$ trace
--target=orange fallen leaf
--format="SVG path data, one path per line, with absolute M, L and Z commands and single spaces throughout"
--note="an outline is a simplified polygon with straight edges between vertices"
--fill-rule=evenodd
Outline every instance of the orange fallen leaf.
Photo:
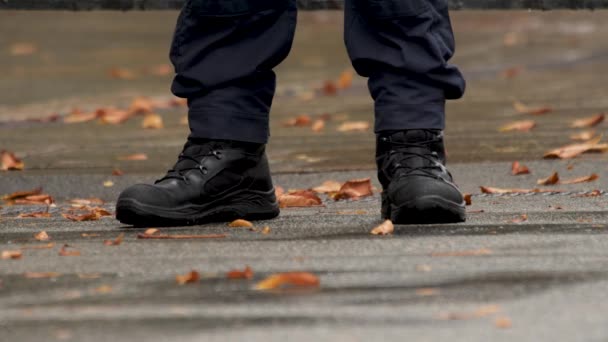
M 165 76 L 174 74 L 174 67 L 168 64 L 161 64 L 152 67 L 148 69 L 148 73 L 155 76 Z
M 570 139 L 572 140 L 579 141 L 587 141 L 592 139 L 596 136 L 596 132 L 593 130 L 586 130 L 588 131 L 584 131 L 570 135 Z
M 36 212 L 26 213 L 22 213 L 17 216 L 17 218 L 47 218 L 51 217 L 51 213 L 47 212 L 49 211 L 45 211 L 43 212 Z
M 254 275 L 252 269 L 248 266 L 243 270 L 239 270 L 237 269 L 229 271 L 225 276 L 229 279 L 252 279 Z
M 118 160 L 125 161 L 143 161 L 148 159 L 148 157 L 146 154 L 142 153 L 137 153 L 135 154 L 118 157 Z
M 288 127 L 301 127 L 310 126 L 312 122 L 312 120 L 310 116 L 306 114 L 303 114 L 296 117 L 283 122 L 283 126 Z
M 356 200 L 363 197 L 372 196 L 373 192 L 370 178 L 365 178 L 363 179 L 358 179 L 350 180 L 343 184 L 338 192 L 330 194 L 330 197 L 335 200 L 346 199 L 352 199 Z
M 133 115 L 142 114 L 148 114 L 152 113 L 157 106 L 150 98 L 144 97 L 135 97 L 129 107 L 128 112 Z
M 14 153 L 4 150 L 0 151 L 0 171 L 5 171 L 24 170 L 24 164 L 21 159 L 17 158 Z
M 97 114 L 100 119 L 100 122 L 104 124 L 110 124 L 114 125 L 121 124 L 125 122 L 131 118 L 133 114 L 125 110 L 118 109 L 114 108 L 103 108 L 97 110 Z
M 437 288 L 419 288 L 415 290 L 416 295 L 421 296 L 435 296 L 440 294 L 440 290 Z
M 602 191 L 601 191 L 597 189 L 590 192 L 573 196 L 574 197 L 598 197 L 602 195 Z
M 24 56 L 33 54 L 37 52 L 38 48 L 34 43 L 26 42 L 20 42 L 14 44 L 9 47 L 9 51 L 10 55 L 15 56 Z
M 131 70 L 126 68 L 121 68 L 115 67 L 108 70 L 108 74 L 111 78 L 125 80 L 133 80 L 137 78 L 137 76 L 135 72 Z
M 54 203 L 54 200 L 50 195 L 46 194 L 39 194 L 37 195 L 32 195 L 26 196 L 22 198 L 18 198 L 14 200 L 13 201 L 14 204 L 29 205 L 46 205 L 48 206 Z
M 36 240 L 41 241 L 46 241 L 50 240 L 50 236 L 48 235 L 46 231 L 40 231 L 40 232 L 35 234 L 34 237 Z
M 193 270 L 186 274 L 182 275 L 177 275 L 175 279 L 178 284 L 181 285 L 193 283 L 196 283 L 200 281 L 200 276 L 199 272 Z
M 93 112 L 89 112 L 87 113 L 83 112 L 78 108 L 74 108 L 69 114 L 64 117 L 63 118 L 63 122 L 67 124 L 82 123 L 92 121 L 98 118 L 99 117 L 99 113 L 97 111 Z
M 99 273 L 95 273 L 85 274 L 79 273 L 78 275 L 79 279 L 96 279 L 101 278 L 102 275 Z
M 332 180 L 328 180 L 324 182 L 321 185 L 314 188 L 312 190 L 317 193 L 328 193 L 337 192 L 341 189 L 342 185 L 342 183 Z
M 275 196 L 276 198 L 280 198 L 285 192 L 284 188 L 280 186 L 276 186 L 275 189 Z
M 483 248 L 482 249 L 474 250 L 457 251 L 449 252 L 439 252 L 431 253 L 431 256 L 435 257 L 452 256 L 474 256 L 491 255 L 492 253 L 491 249 Z
M 97 198 L 76 198 L 69 201 L 70 203 L 80 205 L 86 206 L 89 205 L 101 205 L 105 203 L 106 202 L 101 199 Z
M 322 205 L 322 201 L 313 191 L 305 190 L 298 190 L 281 195 L 279 199 L 279 204 L 281 208 L 292 207 L 303 207 L 318 206 Z
M 325 126 L 325 121 L 320 119 L 318 119 L 314 121 L 311 127 L 312 131 L 315 132 L 319 132 L 323 130 Z
M 42 190 L 42 188 L 37 188 L 35 189 L 15 192 L 8 195 L 3 196 L 2 199 L 6 201 L 12 201 L 17 199 L 24 198 L 29 196 L 41 194 Z
M 536 122 L 533 120 L 524 120 L 520 121 L 515 121 L 504 125 L 499 128 L 500 133 L 501 132 L 510 132 L 514 131 L 527 132 L 531 131 L 532 129 L 536 127 Z
M 527 214 L 523 214 L 518 217 L 509 221 L 511 223 L 516 223 L 514 224 L 522 223 L 528 220 L 528 218 Z
M 113 214 L 102 208 L 89 208 L 88 211 L 83 214 L 77 215 L 76 214 L 64 213 L 61 215 L 65 218 L 69 220 L 78 222 L 87 221 L 94 221 L 106 216 L 111 216 Z
M 159 115 L 154 113 L 150 113 L 145 115 L 143 120 L 142 123 L 142 127 L 145 129 L 160 129 L 164 128 L 163 118 Z
M 517 112 L 521 114 L 540 115 L 548 113 L 553 111 L 552 107 L 548 106 L 535 107 L 531 107 L 519 101 L 514 101 L 513 106 Z
M 18 250 L 4 250 L 0 255 L 1 260 L 16 259 L 21 259 L 22 257 L 22 251 Z
M 265 226 L 262 230 L 261 233 L 265 235 L 269 234 L 271 232 L 271 228 L 269 226 Z
M 465 200 L 465 205 L 469 206 L 472 205 L 472 194 L 466 193 L 464 193 L 463 196 L 464 202 Z
M 93 289 L 93 292 L 101 294 L 107 294 L 113 292 L 113 288 L 109 285 L 105 284 L 103 285 L 102 285 Z
M 338 132 L 348 132 L 357 131 L 361 132 L 369 130 L 370 126 L 370 123 L 366 121 L 349 121 L 341 124 L 337 129 Z
M 100 235 L 101 234 L 93 233 L 81 233 L 81 237 L 99 237 Z
M 590 174 L 592 175 L 580 177 L 572 179 L 560 181 L 560 184 L 574 184 L 587 182 L 591 182 L 596 180 L 600 178 L 599 177 L 597 174 Z
M 557 172 L 555 172 L 546 178 L 537 180 L 537 184 L 540 185 L 554 185 L 558 183 L 559 181 L 559 176 Z
M 235 220 L 230 223 L 229 222 L 229 227 L 237 228 L 240 227 L 253 227 L 253 224 L 250 222 L 246 220 L 240 219 L 236 219 L 238 220 Z
M 391 235 L 394 231 L 394 226 L 391 220 L 385 220 L 383 223 L 377 226 L 370 231 L 370 234 L 375 235 Z
M 353 75 L 353 71 L 349 70 L 344 70 L 340 75 L 336 85 L 338 89 L 345 89 L 351 87 L 353 79 L 354 73 Z
M 481 191 L 482 193 L 491 194 L 503 194 L 526 193 L 532 193 L 555 192 L 563 192 L 560 190 L 553 190 L 555 189 L 547 190 L 542 190 L 537 188 L 531 189 L 519 189 L 515 188 L 509 189 L 493 187 L 480 186 Z
M 568 159 L 576 157 L 586 152 L 603 152 L 608 151 L 608 144 L 600 144 L 601 138 L 603 137 L 599 136 L 586 142 L 567 145 L 557 149 L 552 150 L 544 154 L 544 158 L 553 158 Z
M 68 250 L 68 248 L 72 247 L 66 244 L 60 249 L 59 254 L 59 256 L 79 256 L 81 255 L 80 251 L 76 250 Z
M 494 322 L 495 326 L 498 328 L 504 329 L 511 328 L 512 326 L 512 321 L 510 318 L 503 316 L 499 317 L 497 317 Z
M 24 272 L 23 276 L 28 279 L 36 279 L 53 278 L 57 278 L 61 276 L 61 273 L 53 272 Z
M 323 94 L 328 96 L 332 96 L 337 94 L 338 88 L 336 84 L 332 81 L 328 80 L 326 81 L 325 81 L 322 88 L 322 92 Z
M 319 278 L 315 275 L 311 273 L 305 272 L 290 272 L 286 273 L 279 273 L 271 275 L 256 284 L 255 287 L 256 290 L 268 290 L 280 288 L 285 286 L 306 287 L 318 287 L 320 284 Z
M 166 239 L 168 240 L 172 239 L 177 240 L 200 239 L 210 239 L 221 238 L 225 238 L 228 236 L 225 234 L 217 234 L 195 235 L 182 235 L 156 234 L 150 235 L 143 233 L 139 233 L 137 236 L 138 239 L 160 239 L 162 240 Z
M 512 175 L 516 175 L 529 174 L 530 172 L 529 168 L 526 166 L 521 164 L 517 161 L 512 162 L 512 166 L 511 171 Z
M 595 126 L 604 121 L 605 117 L 605 113 L 600 113 L 602 114 L 597 114 L 586 118 L 574 120 L 571 125 L 572 128 L 586 128 Z
M 116 239 L 112 240 L 105 240 L 103 244 L 106 246 L 117 246 L 121 244 L 123 242 L 125 233 L 121 233 Z
M 148 235 L 153 235 L 159 233 L 159 230 L 155 228 L 150 228 L 146 230 L 143 234 Z

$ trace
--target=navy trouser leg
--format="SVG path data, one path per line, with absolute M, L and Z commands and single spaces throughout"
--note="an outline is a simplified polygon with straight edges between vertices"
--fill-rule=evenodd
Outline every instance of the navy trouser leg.
M 295 0 L 188 0 L 179 17 L 171 50 L 171 58 L 177 73 L 172 86 L 172 91 L 176 96 L 188 98 L 191 138 L 223 139 L 261 143 L 266 143 L 269 135 L 268 118 L 275 89 L 275 75 L 272 70 L 288 55 L 293 39 L 296 23 L 297 12 Z
M 369 78 L 368 85 L 375 104 L 376 123 L 375 132 L 391 130 L 412 129 L 443 129 L 445 121 L 445 100 L 459 98 L 464 94 L 465 82 L 458 69 L 447 63 L 456 49 L 448 11 L 447 0 L 346 0 L 345 31 L 345 42 L 354 67 L 360 75 Z

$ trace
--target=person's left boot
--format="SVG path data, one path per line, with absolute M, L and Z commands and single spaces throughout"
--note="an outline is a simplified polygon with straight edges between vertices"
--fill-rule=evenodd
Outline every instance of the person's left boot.
M 466 218 L 464 199 L 445 166 L 445 151 L 443 141 L 443 132 L 439 130 L 427 130 L 419 129 L 382 133 L 378 135 L 376 154 L 379 180 L 383 187 L 382 198 L 382 218 L 391 220 L 397 224 L 409 224 L 420 223 L 424 224 L 464 222 Z

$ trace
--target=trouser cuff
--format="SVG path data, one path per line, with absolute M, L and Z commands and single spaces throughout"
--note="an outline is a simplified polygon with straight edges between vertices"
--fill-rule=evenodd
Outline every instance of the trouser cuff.
M 388 106 L 380 106 L 376 105 L 375 112 L 375 132 L 402 130 L 413 129 L 436 129 L 443 130 L 445 127 L 445 101 L 430 102 L 432 103 L 410 105 Z

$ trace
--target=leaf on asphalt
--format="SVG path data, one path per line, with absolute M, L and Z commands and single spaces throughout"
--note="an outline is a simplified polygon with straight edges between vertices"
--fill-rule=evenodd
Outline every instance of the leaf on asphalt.
M 510 132 L 514 131 L 527 132 L 531 131 L 532 129 L 536 127 L 536 122 L 533 120 L 524 120 L 520 121 L 515 121 L 504 125 L 499 128 L 500 133 L 501 132 Z
M 428 287 L 429 288 L 417 288 L 415 291 L 416 295 L 419 296 L 425 297 L 428 296 L 436 296 L 440 294 L 440 290 L 441 289 Z
M 336 95 L 338 90 L 338 87 L 335 82 L 331 81 L 332 80 L 329 80 L 325 81 L 322 88 L 322 92 L 324 95 L 331 96 Z
M 95 233 L 81 233 L 81 237 L 99 237 L 100 235 L 101 234 Z
M 246 266 L 244 270 L 239 270 L 237 269 L 227 272 L 226 277 L 229 279 L 252 279 L 254 275 L 252 269 L 248 266 Z
M 142 123 L 142 127 L 145 129 L 160 129 L 164 128 L 163 118 L 159 115 L 154 113 L 150 113 L 145 115 L 143 120 Z
M 40 187 L 35 189 L 29 190 L 15 192 L 4 196 L 1 198 L 6 201 L 11 201 L 24 198 L 28 196 L 37 195 L 42 193 L 42 188 Z
M 592 175 L 580 177 L 572 179 L 564 180 L 560 181 L 560 184 L 576 184 L 580 183 L 591 182 L 596 180 L 600 177 L 596 174 L 590 174 Z
M 154 235 L 160 232 L 159 231 L 159 230 L 155 228 L 149 228 L 142 234 L 147 235 Z
M 516 224 L 522 223 L 527 221 L 528 219 L 528 218 L 527 214 L 522 214 L 516 218 L 513 219 L 509 221 L 508 222 Z
M 73 204 L 86 206 L 93 205 L 101 205 L 105 203 L 106 202 L 101 199 L 97 198 L 76 198 L 69 201 L 69 202 Z
M 115 185 L 113 181 L 109 180 L 105 181 L 103 183 L 104 188 L 105 187 L 113 187 Z
M 107 294 L 113 292 L 113 288 L 109 285 L 106 284 L 99 286 L 94 289 L 93 288 L 93 292 L 100 294 Z
M 476 256 L 491 255 L 492 251 L 491 250 L 486 248 L 481 248 L 483 249 L 471 250 L 458 251 L 448 252 L 437 252 L 431 253 L 432 258 L 433 257 L 437 257 L 456 256 Z
M 497 328 L 506 329 L 511 328 L 512 326 L 512 321 L 509 317 L 503 316 L 499 317 L 497 317 L 494 322 L 494 323 Z
M 394 231 L 394 226 L 391 220 L 385 220 L 384 222 L 374 228 L 370 231 L 370 234 L 375 235 L 391 235 Z
M 15 154 L 9 151 L 3 150 L 0 153 L 0 171 L 9 171 L 24 170 L 24 164 L 21 159 L 17 158 Z
M 501 310 L 500 306 L 493 304 L 488 304 L 490 305 L 485 305 L 480 307 L 476 309 L 473 315 L 478 318 L 485 317 L 499 313 Z
M 176 281 L 179 285 L 183 285 L 187 284 L 196 283 L 200 281 L 200 275 L 198 271 L 193 270 L 188 273 L 183 275 L 177 275 L 175 279 L 176 279 Z
M 126 80 L 133 80 L 137 78 L 137 74 L 133 71 L 129 69 L 125 68 L 124 68 L 115 67 L 108 70 L 108 76 L 115 79 Z
M 317 193 L 327 193 L 338 192 L 341 188 L 343 184 L 337 181 L 332 180 L 328 180 L 324 182 L 319 186 L 312 188 L 313 191 Z
M 306 114 L 301 114 L 301 115 L 283 122 L 283 126 L 288 127 L 303 127 L 310 126 L 312 122 L 312 120 L 310 116 Z
M 20 249 L 23 250 L 31 250 L 46 249 L 50 249 L 54 248 L 55 244 L 56 243 L 51 242 L 51 243 L 40 245 L 28 245 L 20 246 Z
M 511 171 L 512 175 L 518 175 L 529 174 L 530 172 L 529 168 L 528 167 L 524 165 L 519 163 L 518 161 L 514 161 L 512 164 Z
M 275 189 L 275 196 L 277 199 L 281 197 L 285 192 L 284 188 L 280 186 L 276 186 Z
M 599 136 L 586 142 L 567 145 L 557 149 L 552 150 L 544 154 L 544 158 L 553 158 L 568 159 L 576 157 L 586 152 L 603 152 L 608 151 L 608 144 L 600 144 L 601 138 L 603 137 Z
M 48 211 L 39 211 L 41 212 L 22 213 L 21 213 L 16 217 L 19 218 L 48 218 L 52 216 Z
M 338 89 L 343 89 L 350 88 L 352 84 L 354 74 L 352 70 L 344 70 L 340 75 L 336 85 Z
M 269 234 L 271 232 L 271 228 L 269 226 L 265 226 L 262 230 L 261 233 L 265 235 Z
M 121 233 L 113 240 L 105 240 L 103 244 L 106 246 L 117 246 L 121 244 L 123 242 L 125 233 Z
M 344 183 L 339 190 L 335 193 L 330 193 L 328 196 L 335 200 L 347 199 L 351 199 L 356 200 L 363 197 L 372 196 L 373 192 L 370 178 L 364 178 L 362 179 L 358 179 L 350 180 Z
M 559 173 L 555 172 L 546 178 L 537 180 L 537 184 L 540 185 L 554 185 L 558 183 L 560 179 L 558 174 Z
M 103 217 L 108 216 L 112 216 L 112 213 L 102 208 L 97 207 L 93 208 L 86 207 L 87 212 L 79 215 L 70 213 L 62 213 L 63 217 L 69 220 L 78 222 L 89 221 L 94 221 L 98 220 Z
M 145 114 L 149 114 L 153 112 L 157 105 L 154 101 L 149 98 L 145 97 L 135 97 L 129 106 L 128 113 L 132 115 Z
M 101 278 L 102 275 L 99 273 L 91 273 L 87 274 L 79 273 L 78 276 L 79 279 L 96 279 Z
M 318 119 L 314 121 L 311 127 L 312 131 L 315 132 L 320 132 L 324 129 L 325 125 L 325 121 L 321 119 Z
M 22 257 L 22 251 L 20 250 L 4 250 L 0 255 L 1 260 L 17 259 L 21 259 Z
M 64 245 L 63 245 L 59 252 L 59 256 L 79 256 L 81 255 L 80 251 L 71 249 L 68 248 L 73 248 L 67 244 Z
M 366 121 L 348 121 L 343 123 L 337 128 L 338 133 L 339 132 L 349 132 L 356 131 L 361 132 L 369 130 L 370 126 L 370 123 Z
M 148 157 L 146 154 L 142 153 L 137 153 L 135 154 L 134 154 L 123 156 L 118 157 L 117 159 L 123 161 L 143 161 L 148 159 Z
M 551 189 L 543 190 L 537 188 L 531 189 L 506 188 L 488 187 L 484 186 L 480 186 L 481 192 L 488 194 L 507 194 L 524 193 L 522 194 L 529 193 L 541 193 L 558 192 L 562 192 L 562 190 Z
M 587 128 L 595 126 L 604 121 L 605 117 L 605 113 L 599 113 L 601 114 L 596 114 L 590 117 L 574 120 L 571 125 L 572 128 Z
M 37 195 L 31 195 L 20 198 L 13 200 L 13 204 L 28 205 L 45 205 L 49 206 L 53 204 L 54 204 L 54 200 L 50 195 L 46 194 L 39 194 Z
M 61 273 L 53 272 L 24 272 L 23 276 L 28 279 L 38 279 L 53 278 L 57 278 L 61 276 Z
M 250 222 L 246 220 L 242 219 L 238 219 L 236 220 L 235 220 L 230 223 L 229 222 L 229 227 L 237 228 L 244 227 L 248 228 L 253 227 L 253 224 Z
M 307 190 L 297 190 L 295 191 L 291 191 L 279 197 L 279 204 L 281 208 L 294 207 L 301 207 L 322 206 L 322 201 L 313 191 Z
M 572 140 L 579 141 L 587 141 L 592 139 L 596 137 L 596 133 L 595 130 L 588 130 L 570 135 L 570 139 Z
M 47 232 L 43 230 L 39 232 L 34 235 L 34 238 L 39 241 L 46 241 L 50 240 L 50 237 Z
M 148 73 L 151 75 L 158 76 L 164 76 L 173 75 L 174 73 L 174 67 L 168 64 L 161 64 L 152 67 L 148 69 Z
M 69 114 L 63 117 L 63 122 L 67 124 L 71 124 L 88 122 L 96 119 L 100 116 L 99 115 L 97 111 L 93 112 L 88 112 L 86 113 L 77 108 L 74 108 Z
M 515 101 L 513 104 L 514 109 L 519 113 L 521 114 L 538 115 L 542 115 L 553 111 L 552 107 L 548 106 L 532 107 L 525 104 L 519 101 Z
M 469 206 L 472 205 L 472 194 L 468 193 L 464 193 L 463 196 L 464 202 L 465 200 L 465 205 Z
M 97 114 L 100 119 L 100 122 L 104 124 L 118 125 L 123 123 L 130 119 L 133 115 L 133 114 L 125 110 L 109 107 L 107 108 L 102 108 L 97 110 Z
M 590 192 L 573 196 L 574 197 L 598 197 L 602 195 L 602 192 L 599 190 L 597 189 Z
M 26 42 L 18 42 L 20 43 L 16 43 L 12 44 L 9 48 L 9 51 L 10 55 L 15 56 L 24 56 L 31 55 L 37 52 L 38 48 L 34 43 Z
M 273 274 L 269 276 L 255 285 L 255 290 L 268 290 L 291 286 L 296 287 L 319 287 L 320 283 L 319 278 L 315 275 L 311 273 L 305 272 L 289 272 L 287 273 L 281 273 Z
M 512 67 L 502 70 L 500 73 L 500 77 L 504 79 L 509 79 L 513 78 L 517 76 L 522 72 L 525 70 L 522 66 L 514 66 L 516 67 Z
M 143 233 L 139 233 L 137 236 L 138 239 L 150 239 L 169 240 L 173 239 L 174 240 L 178 240 L 201 239 L 208 239 L 225 238 L 229 235 L 223 234 L 216 234 L 194 235 L 182 235 L 156 234 L 150 235 Z

